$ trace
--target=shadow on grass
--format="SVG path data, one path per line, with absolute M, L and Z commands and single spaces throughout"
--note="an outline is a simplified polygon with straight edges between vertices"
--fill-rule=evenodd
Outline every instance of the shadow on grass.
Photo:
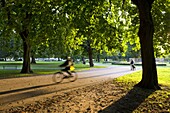
M 156 90 L 143 89 L 138 87 L 134 87 L 133 89 L 129 91 L 126 95 L 117 101 L 106 108 L 103 110 L 98 112 L 101 113 L 132 113 L 145 99 L 155 91 Z

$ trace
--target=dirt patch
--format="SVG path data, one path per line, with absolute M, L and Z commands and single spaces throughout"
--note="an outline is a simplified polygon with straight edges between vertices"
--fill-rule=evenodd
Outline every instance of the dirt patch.
M 82 88 L 65 92 L 56 93 L 54 96 L 37 101 L 35 101 L 30 104 L 21 105 L 16 107 L 11 107 L 5 110 L 1 111 L 0 112 L 5 113 L 117 113 L 122 112 L 126 113 L 137 112 L 152 112 L 156 113 L 161 112 L 170 112 L 170 91 L 169 89 L 165 89 L 157 91 L 150 90 L 133 87 L 134 83 L 128 83 L 113 81 L 114 80 L 110 81 L 109 81 L 98 84 L 93 85 Z

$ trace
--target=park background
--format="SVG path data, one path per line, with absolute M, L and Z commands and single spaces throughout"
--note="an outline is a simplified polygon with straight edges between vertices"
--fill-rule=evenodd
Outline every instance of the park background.
M 164 94 L 158 94 L 161 100 L 165 100 L 164 102 L 161 101 L 157 104 L 158 108 L 162 108 L 161 102 L 165 105 L 165 111 L 169 112 L 168 102 L 169 98 L 169 93 L 167 81 L 169 77 L 168 72 L 169 68 L 170 48 L 169 13 L 168 4 L 169 0 L 143 0 L 145 1 L 137 0 L 119 0 L 115 1 L 111 0 L 88 1 L 84 0 L 68 1 L 63 0 L 55 2 L 52 0 L 38 1 L 40 0 L 34 1 L 30 0 L 26 1 L 2 0 L 0 3 L 0 58 L 2 61 L 0 65 L 2 78 L 7 78 L 12 76 L 10 75 L 21 76 L 36 75 L 37 71 L 40 75 L 45 73 L 46 68 L 53 66 L 55 69 L 61 61 L 43 61 L 42 64 L 38 61 L 36 63 L 36 58 L 44 58 L 48 60 L 51 58 L 59 58 L 58 60 L 64 59 L 68 56 L 71 56 L 75 62 L 78 68 L 85 67 L 90 68 L 95 67 L 95 62 L 107 63 L 129 65 L 129 58 L 142 58 L 142 63 L 143 71 L 135 75 L 142 75 L 142 78 L 136 78 L 139 83 L 135 82 L 134 86 L 138 86 L 151 89 L 159 89 L 163 88 L 162 93 Z M 165 58 L 164 62 L 157 63 L 155 58 Z M 162 65 L 161 69 L 160 67 L 155 65 Z M 164 79 L 160 80 L 165 74 Z M 46 73 L 54 73 L 49 71 Z M 163 86 L 161 81 L 164 81 Z M 78 58 L 80 61 L 76 62 Z M 129 77 L 133 79 L 133 76 Z M 157 68 L 158 70 L 158 76 L 157 73 Z

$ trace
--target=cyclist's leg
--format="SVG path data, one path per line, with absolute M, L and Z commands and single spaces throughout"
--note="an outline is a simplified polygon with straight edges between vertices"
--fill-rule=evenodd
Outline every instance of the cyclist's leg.
M 70 75 L 72 75 L 70 71 L 69 70 L 65 71 Z
M 66 67 L 65 69 L 60 70 L 67 73 Z M 65 78 L 65 74 L 63 74 L 64 76 Z
M 71 70 L 67 67 L 64 69 L 61 70 L 69 74 L 70 75 L 72 75 L 70 71 L 68 70 Z
M 70 71 L 70 67 L 66 67 L 67 73 L 70 75 L 72 75 Z

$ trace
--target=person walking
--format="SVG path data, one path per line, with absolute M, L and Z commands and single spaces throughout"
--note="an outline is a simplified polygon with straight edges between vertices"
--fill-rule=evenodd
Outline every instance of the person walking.
M 134 60 L 132 58 L 130 62 L 131 69 L 132 71 L 136 69 L 134 62 Z

